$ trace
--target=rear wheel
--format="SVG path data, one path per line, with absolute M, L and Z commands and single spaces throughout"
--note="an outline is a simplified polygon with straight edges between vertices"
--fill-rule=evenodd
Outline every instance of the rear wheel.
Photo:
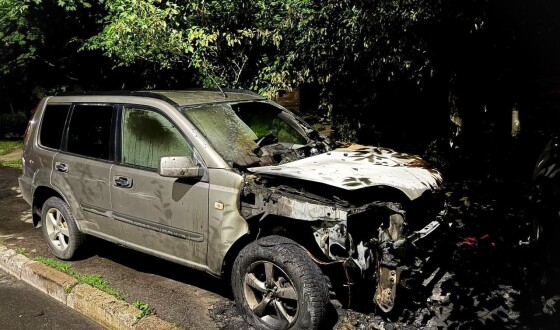
M 42 210 L 42 224 L 43 234 L 51 252 L 59 259 L 68 260 L 72 259 L 80 249 L 84 240 L 84 236 L 77 227 L 75 219 L 70 210 L 68 205 L 61 199 L 57 197 L 50 197 L 44 204 Z
M 293 241 L 279 236 L 269 236 L 248 245 L 240 252 L 233 266 L 232 283 L 233 291 L 237 305 L 247 322 L 258 329 L 272 329 L 276 330 L 293 329 L 318 329 L 323 319 L 329 300 L 329 295 L 327 282 L 318 266 L 311 260 L 304 250 Z

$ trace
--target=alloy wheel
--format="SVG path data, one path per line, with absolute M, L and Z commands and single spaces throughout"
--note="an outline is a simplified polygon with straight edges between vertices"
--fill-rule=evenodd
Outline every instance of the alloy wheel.
M 62 213 L 58 209 L 54 208 L 51 208 L 47 211 L 45 224 L 46 226 L 48 237 L 52 245 L 58 250 L 63 251 L 67 249 L 70 241 L 69 233 L 68 224 Z
M 298 295 L 292 281 L 280 267 L 269 261 L 259 261 L 251 264 L 245 276 L 244 285 L 244 292 L 246 300 L 252 312 L 265 324 L 269 327 L 275 329 L 286 329 L 293 325 L 297 319 L 298 307 Z

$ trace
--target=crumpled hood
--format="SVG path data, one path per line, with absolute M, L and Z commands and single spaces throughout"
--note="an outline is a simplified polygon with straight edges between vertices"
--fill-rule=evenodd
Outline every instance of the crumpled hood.
M 321 183 L 348 190 L 355 190 L 375 186 L 387 186 L 395 188 L 403 192 L 412 200 L 421 196 L 425 191 L 439 188 L 442 182 L 441 174 L 436 170 L 429 167 L 426 162 L 417 156 L 396 152 L 390 149 L 358 145 L 351 145 L 345 148 L 339 148 L 332 151 L 281 165 L 249 168 L 251 172 L 261 174 L 299 179 Z

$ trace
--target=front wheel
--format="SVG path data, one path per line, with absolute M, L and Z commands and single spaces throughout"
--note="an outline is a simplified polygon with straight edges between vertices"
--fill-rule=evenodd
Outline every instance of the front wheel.
M 257 329 L 275 330 L 298 329 L 318 329 L 323 319 L 329 300 L 329 293 L 326 279 L 319 268 L 309 257 L 304 250 L 292 240 L 278 236 L 268 236 L 246 246 L 239 254 L 233 266 L 232 285 L 236 303 L 246 321 Z

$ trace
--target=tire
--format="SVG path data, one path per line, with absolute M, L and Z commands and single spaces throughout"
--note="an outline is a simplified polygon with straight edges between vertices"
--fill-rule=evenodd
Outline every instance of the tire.
M 43 204 L 42 211 L 42 227 L 43 235 L 51 252 L 58 258 L 64 260 L 71 260 L 79 251 L 85 240 L 85 235 L 80 232 L 76 224 L 76 221 L 70 210 L 69 206 L 61 199 L 57 197 L 51 197 Z
M 258 329 L 271 330 L 302 329 L 319 329 L 325 315 L 329 300 L 328 282 L 318 266 L 310 259 L 305 250 L 292 240 L 278 236 L 269 236 L 251 243 L 241 250 L 234 263 L 232 277 L 232 287 L 236 303 L 246 322 Z

